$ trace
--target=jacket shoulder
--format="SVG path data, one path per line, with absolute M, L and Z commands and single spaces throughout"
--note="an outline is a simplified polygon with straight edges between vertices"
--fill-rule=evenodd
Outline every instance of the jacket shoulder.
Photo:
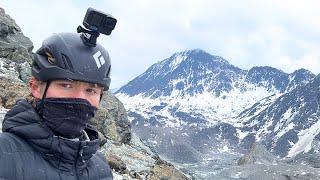
M 31 147 L 21 138 L 13 134 L 5 132 L 1 133 L 0 134 L 0 153 L 12 153 L 17 152 L 30 151 L 31 149 Z
M 5 133 L 0 133 L 0 179 L 21 179 L 18 177 L 22 177 L 23 168 L 21 167 L 26 164 L 22 162 L 22 157 L 27 154 L 23 153 L 25 152 L 30 152 L 30 146 L 22 139 L 17 136 L 13 135 L 14 134 L 3 132 Z
M 91 159 L 92 164 L 90 165 L 93 166 L 95 167 L 93 168 L 97 171 L 96 174 L 97 175 L 99 176 L 95 178 L 97 179 L 101 179 L 112 180 L 113 178 L 112 170 L 111 169 L 105 157 L 101 152 L 97 151 L 93 156 Z

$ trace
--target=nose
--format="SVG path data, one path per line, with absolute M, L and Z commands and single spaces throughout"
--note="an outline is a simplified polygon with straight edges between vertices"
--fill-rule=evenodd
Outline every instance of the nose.
M 83 88 L 79 87 L 74 91 L 73 97 L 76 98 L 87 99 L 85 90 Z
M 73 96 L 71 97 L 76 98 L 84 99 L 86 100 L 92 105 L 93 103 L 90 97 L 90 95 L 89 97 L 86 91 L 86 88 L 81 86 L 78 86 L 75 90 L 74 92 L 73 90 Z
M 77 83 L 77 87 L 76 85 L 75 88 L 73 92 L 73 96 L 74 98 L 89 99 L 87 98 L 86 89 L 84 87 L 78 84 Z

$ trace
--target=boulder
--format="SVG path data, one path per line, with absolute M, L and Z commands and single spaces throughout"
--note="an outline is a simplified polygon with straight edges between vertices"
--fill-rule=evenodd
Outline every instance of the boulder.
M 97 116 L 91 120 L 91 123 L 97 127 L 99 131 L 103 133 L 107 138 L 113 140 L 114 143 L 122 144 L 123 143 L 127 144 L 130 142 L 131 138 L 131 126 L 125 109 L 123 105 L 112 93 L 107 91 L 103 95 L 100 103 L 100 107 L 97 113 Z
M 258 143 L 254 143 L 248 153 L 246 154 L 238 160 L 238 165 L 253 164 L 277 164 L 278 162 L 277 158 L 269 152 L 268 152 L 264 146 Z

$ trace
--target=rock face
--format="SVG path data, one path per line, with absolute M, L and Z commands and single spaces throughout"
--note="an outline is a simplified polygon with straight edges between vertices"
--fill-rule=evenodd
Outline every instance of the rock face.
M 150 148 L 144 145 L 136 135 L 132 133 L 126 112 L 122 103 L 110 92 L 105 92 L 96 116 L 90 123 L 96 126 L 104 140 L 104 144 L 100 150 L 105 153 L 108 161 L 114 172 L 114 179 L 188 179 L 183 173 L 170 164 L 160 159 L 158 155 L 153 152 Z M 29 97 L 29 92 L 26 83 L 30 77 L 30 66 L 31 60 L 32 42 L 26 37 L 22 33 L 19 27 L 5 12 L 1 7 L 0 9 L 0 108 L 0 121 L 2 121 L 6 112 L 12 107 L 17 99 L 25 97 Z
M 10 16 L 6 14 L 4 10 L 0 6 L 0 56 L 1 66 L 10 66 L 15 68 L 19 74 L 11 77 L 19 77 L 22 81 L 27 82 L 28 78 L 30 75 L 30 69 L 28 65 L 32 62 L 32 54 L 33 45 L 29 38 L 25 37 L 22 32 L 20 28 Z M 11 59 L 8 63 L 6 59 Z M 5 73 L 4 71 L 0 73 Z M 8 75 L 13 75 L 9 73 Z
M 319 109 L 320 81 L 320 75 L 318 75 L 305 85 L 293 89 L 270 102 L 269 105 L 263 103 L 257 104 L 249 108 L 240 115 L 239 118 L 243 124 L 241 127 L 243 131 L 249 131 L 251 132 L 256 131 L 262 141 L 270 151 L 279 156 L 284 157 L 286 156 L 291 157 L 308 150 L 311 145 L 312 141 L 318 139 L 315 137 L 319 136 L 319 128 L 320 123 L 319 121 L 320 113 Z
M 269 152 L 266 149 L 266 148 L 261 145 L 257 143 L 254 143 L 249 152 L 239 159 L 238 164 L 238 165 L 253 164 L 277 164 L 278 162 L 278 161 L 275 156 L 274 156 Z
M 0 8 L 0 57 L 11 59 L 12 61 L 20 63 L 27 62 L 31 63 L 32 59 L 31 56 L 31 52 L 33 48 L 33 45 L 29 38 L 25 37 L 22 32 L 20 28 L 10 16 L 6 14 L 5 13 L 4 9 Z
M 131 141 L 131 126 L 129 121 L 127 115 L 126 111 L 122 103 L 113 95 L 109 92 L 105 92 L 100 104 L 100 107 L 98 112 L 98 116 L 92 120 L 92 124 L 96 125 L 102 133 L 106 135 L 109 139 L 113 140 L 115 143 L 122 144 L 122 143 L 127 144 Z

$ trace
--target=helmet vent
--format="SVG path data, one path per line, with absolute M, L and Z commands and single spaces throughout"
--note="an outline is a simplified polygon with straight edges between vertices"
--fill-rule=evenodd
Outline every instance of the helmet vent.
M 50 64 L 56 64 L 56 61 L 53 57 L 51 53 L 47 52 L 44 53 L 47 55 L 47 59 Z
M 62 54 L 62 59 L 66 70 L 67 69 L 71 71 L 73 71 L 73 66 L 69 58 L 67 58 L 69 57 L 64 54 Z

